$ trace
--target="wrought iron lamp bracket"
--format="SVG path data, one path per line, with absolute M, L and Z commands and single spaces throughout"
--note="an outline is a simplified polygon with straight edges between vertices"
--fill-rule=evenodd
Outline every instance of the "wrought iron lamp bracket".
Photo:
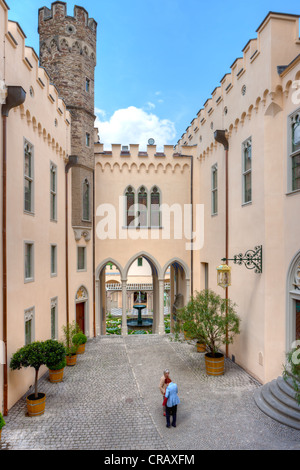
M 234 255 L 233 259 L 229 259 L 223 258 L 222 260 L 223 262 L 232 261 L 236 264 L 240 265 L 245 264 L 246 268 L 250 270 L 254 269 L 256 273 L 261 274 L 262 272 L 262 245 L 254 247 L 254 250 L 247 250 L 247 251 L 244 255 L 242 254 Z

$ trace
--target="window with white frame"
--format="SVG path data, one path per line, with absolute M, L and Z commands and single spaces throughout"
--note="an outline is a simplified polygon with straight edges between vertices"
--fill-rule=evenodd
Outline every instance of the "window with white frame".
M 58 330 L 57 323 L 57 316 L 58 310 L 57 305 L 58 307 L 58 301 L 57 297 L 52 299 L 51 300 L 51 339 L 55 340 L 56 338 L 57 340 L 57 334 Z
M 154 186 L 151 191 L 150 198 L 150 227 L 160 227 L 161 225 L 161 213 L 160 209 L 161 201 L 161 197 L 160 192 L 157 186 Z
M 34 212 L 33 200 L 34 190 L 34 184 L 33 151 L 33 146 L 26 140 L 24 140 L 24 208 L 25 212 L 32 213 Z
M 57 219 L 57 167 L 52 162 L 50 165 L 50 219 L 56 221 Z
M 83 220 L 86 221 L 90 221 L 90 185 L 88 179 L 86 178 L 83 183 L 83 195 L 82 193 L 83 201 Z
M 50 249 L 51 261 L 51 275 L 52 277 L 57 275 L 57 245 L 51 245 Z
M 252 201 L 252 138 L 248 138 L 242 145 L 242 204 L 246 204 Z
M 290 166 L 289 175 L 289 191 L 295 191 L 300 190 L 300 110 L 299 110 L 290 117 L 290 126 L 288 134 L 289 136 L 289 168 Z
M 25 345 L 27 345 L 33 342 L 34 340 L 34 316 L 35 310 L 33 306 L 32 308 L 25 310 L 24 315 L 24 320 L 25 340 Z
M 216 215 L 218 212 L 218 168 L 216 163 L 212 168 L 211 173 L 211 180 L 212 206 L 212 210 L 211 208 L 212 215 Z
M 86 271 L 86 247 L 77 247 L 77 271 Z
M 24 245 L 24 272 L 25 282 L 29 282 L 34 280 L 34 246 L 33 242 L 25 242 Z

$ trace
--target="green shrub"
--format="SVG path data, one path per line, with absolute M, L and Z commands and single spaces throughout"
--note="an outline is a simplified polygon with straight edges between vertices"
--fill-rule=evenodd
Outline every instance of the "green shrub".
M 44 342 L 45 346 L 45 350 L 46 358 L 45 365 L 51 370 L 59 370 L 65 367 L 66 366 L 62 364 L 66 362 L 65 358 L 66 354 L 66 350 L 64 344 L 55 340 L 48 340 Z
M 2 413 L 0 413 L 0 431 L 6 424 L 3 417 Z
M 287 364 L 284 368 L 283 376 L 286 381 L 288 377 L 292 380 L 293 386 L 296 393 L 295 397 L 298 404 L 300 407 L 300 344 L 287 353 Z
M 86 343 L 87 341 L 87 336 L 81 332 L 76 334 L 75 334 L 72 339 L 73 344 L 79 346 Z
M 188 305 L 178 311 L 175 329 L 176 336 L 182 329 L 188 334 L 190 338 L 196 339 L 201 342 L 207 345 L 210 353 L 213 357 L 217 353 L 220 346 L 224 344 L 231 344 L 235 335 L 240 333 L 240 319 L 236 313 L 235 309 L 236 305 L 229 299 L 224 299 L 211 290 L 204 290 L 199 293 L 198 291 L 195 296 L 192 296 Z

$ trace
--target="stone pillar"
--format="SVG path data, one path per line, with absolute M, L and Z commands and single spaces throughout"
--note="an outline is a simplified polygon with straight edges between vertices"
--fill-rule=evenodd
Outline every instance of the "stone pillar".
M 96 334 L 98 337 L 101 333 L 101 323 L 100 304 L 100 280 L 96 280 L 95 283 L 95 301 L 96 321 Z
M 159 279 L 158 284 L 159 282 L 159 317 L 158 326 L 157 330 L 158 334 L 165 334 L 164 319 L 164 279 Z
M 128 334 L 127 321 L 127 280 L 122 280 L 122 323 L 121 334 L 124 336 Z

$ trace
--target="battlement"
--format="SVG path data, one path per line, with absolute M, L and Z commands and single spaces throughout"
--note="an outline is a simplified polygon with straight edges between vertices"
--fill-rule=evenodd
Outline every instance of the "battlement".
M 88 12 L 83 7 L 74 5 L 74 16 L 67 16 L 67 2 L 56 1 L 51 4 L 51 9 L 45 7 L 41 7 L 38 14 L 39 20 L 39 28 L 42 23 L 44 23 L 55 19 L 55 23 L 58 21 L 62 21 L 66 19 L 72 23 L 75 23 L 79 25 L 82 25 L 88 28 L 92 31 L 96 33 L 97 26 L 97 22 L 93 18 L 89 18 Z

